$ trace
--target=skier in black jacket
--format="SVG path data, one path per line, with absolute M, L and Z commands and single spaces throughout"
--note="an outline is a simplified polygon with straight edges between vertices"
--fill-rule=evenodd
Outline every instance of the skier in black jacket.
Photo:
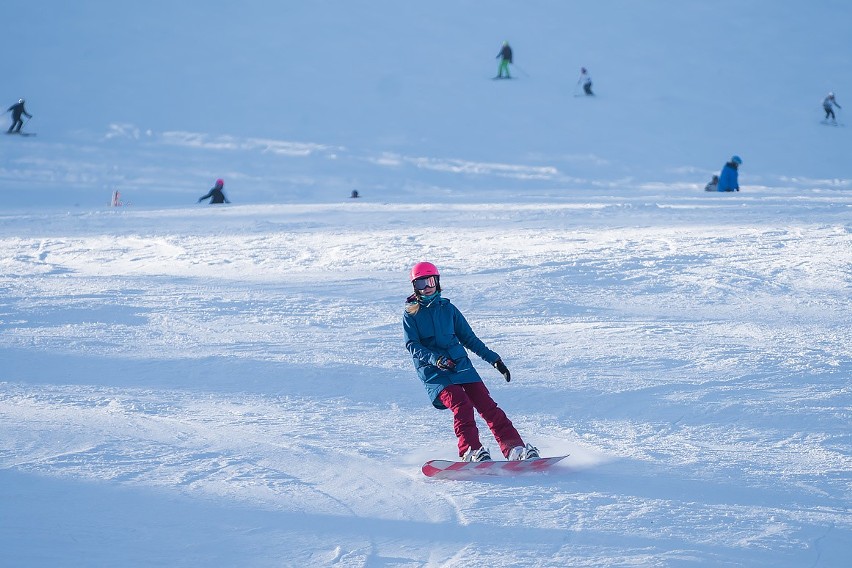
M 231 203 L 224 195 L 223 190 L 224 183 L 223 179 L 217 179 L 215 184 L 206 195 L 203 196 L 198 199 L 198 203 L 208 198 L 212 198 L 210 203 L 213 204 Z
M 33 117 L 31 114 L 27 113 L 24 106 L 25 101 L 22 97 L 17 103 L 9 107 L 6 112 L 12 112 L 12 124 L 8 130 L 8 133 L 16 132 L 19 133 L 24 122 L 21 119 L 21 114 L 26 115 L 28 119 Z
M 509 66 L 512 62 L 513 56 L 511 47 L 509 45 L 508 41 L 504 41 L 500 51 L 495 58 L 500 58 L 500 64 L 498 70 L 498 74 L 495 79 L 503 78 L 503 74 L 505 70 L 505 78 L 510 79 Z

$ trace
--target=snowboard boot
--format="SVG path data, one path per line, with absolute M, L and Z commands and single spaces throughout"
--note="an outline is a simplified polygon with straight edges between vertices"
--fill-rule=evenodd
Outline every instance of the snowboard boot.
M 466 451 L 462 457 L 462 461 L 469 462 L 474 462 L 491 461 L 491 457 L 489 452 L 486 448 L 482 447 L 474 451 L 471 447 Z
M 507 458 L 510 461 L 516 461 L 532 459 L 536 459 L 540 457 L 538 449 L 528 443 L 524 446 L 518 446 L 511 449 Z

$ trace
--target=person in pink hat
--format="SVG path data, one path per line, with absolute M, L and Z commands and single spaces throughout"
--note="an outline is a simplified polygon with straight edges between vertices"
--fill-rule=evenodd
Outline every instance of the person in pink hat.
M 441 297 L 440 275 L 436 266 L 429 262 L 419 262 L 412 268 L 409 275 L 414 291 L 407 299 L 403 322 L 405 345 L 411 356 L 416 370 L 434 407 L 438 409 L 450 409 L 453 415 L 453 427 L 458 440 L 459 455 L 463 461 L 491 461 L 490 451 L 481 444 L 474 416 L 475 409 L 485 421 L 494 436 L 504 456 L 509 460 L 533 459 L 540 457 L 537 448 L 525 443 L 505 413 L 492 398 L 482 379 L 468 357 L 468 350 L 486 361 L 501 373 L 507 382 L 511 380 L 511 374 L 498 354 L 488 348 L 476 335 L 460 311 L 447 299 Z
M 230 203 L 223 191 L 224 183 L 222 178 L 216 180 L 214 187 L 206 194 L 198 199 L 199 203 L 206 199 L 211 199 L 210 204 L 215 204 Z

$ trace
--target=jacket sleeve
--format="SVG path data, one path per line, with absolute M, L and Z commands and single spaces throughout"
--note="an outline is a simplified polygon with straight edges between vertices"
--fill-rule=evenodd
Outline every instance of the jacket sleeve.
M 454 311 L 453 321 L 455 333 L 462 345 L 490 364 L 492 364 L 500 358 L 498 354 L 487 348 L 483 341 L 477 337 L 461 312 L 453 305 Z
M 437 361 L 438 355 L 434 352 L 424 346 L 420 343 L 420 337 L 413 317 L 406 315 L 403 318 L 403 324 L 405 343 L 406 349 L 411 353 L 412 357 L 418 360 L 424 365 L 435 365 Z

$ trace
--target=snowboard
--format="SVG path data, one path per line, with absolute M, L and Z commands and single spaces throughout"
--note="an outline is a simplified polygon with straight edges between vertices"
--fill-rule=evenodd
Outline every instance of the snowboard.
M 527 460 L 513 461 L 496 460 L 480 462 L 467 462 L 444 460 L 431 460 L 425 463 L 421 468 L 422 473 L 428 477 L 437 478 L 460 478 L 484 475 L 510 475 L 545 471 L 558 462 L 569 456 L 564 456 L 546 457 Z
M 36 133 L 26 132 L 21 132 L 17 131 L 9 132 L 7 130 L 6 134 L 11 135 L 17 135 L 25 137 L 32 136 L 36 136 Z

